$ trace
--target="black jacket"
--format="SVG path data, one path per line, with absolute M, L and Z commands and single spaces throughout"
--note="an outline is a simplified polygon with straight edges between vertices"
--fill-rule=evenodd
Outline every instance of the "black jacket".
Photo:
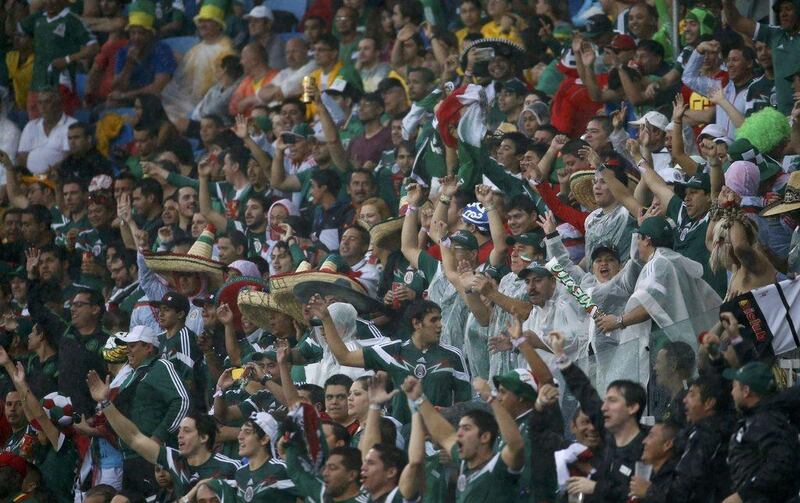
M 682 442 L 685 446 L 683 453 L 676 465 L 672 479 L 664 487 L 665 501 L 679 501 L 685 503 L 716 503 L 723 500 L 732 493 L 730 476 L 726 462 L 728 442 L 732 427 L 731 422 L 726 416 L 712 415 L 685 430 L 685 437 Z
M 786 416 L 774 408 L 770 408 L 767 404 L 760 404 L 753 408 L 743 411 L 744 416 L 737 424 L 729 443 L 728 462 L 734 492 L 738 493 L 745 503 L 776 502 L 784 502 L 798 494 L 798 466 L 800 466 L 800 444 L 797 431 L 790 423 Z
M 597 482 L 594 493 L 586 499 L 586 503 L 600 502 L 605 503 L 624 503 L 628 500 L 630 478 L 633 474 L 636 462 L 641 458 L 643 447 L 642 441 L 646 435 L 646 431 L 640 431 L 638 435 L 625 446 L 617 446 L 613 435 L 605 431 L 603 415 L 601 409 L 603 402 L 585 374 L 577 365 L 573 364 L 562 370 L 569 390 L 580 402 L 581 409 L 592 421 L 598 432 L 604 440 L 604 445 L 597 471 L 592 475 L 591 479 Z
M 666 503 L 676 501 L 667 495 L 667 491 L 671 484 L 674 478 L 676 465 L 678 460 L 674 457 L 661 466 L 658 472 L 653 472 L 650 480 L 651 484 L 647 491 L 645 497 L 639 500 L 642 503 Z

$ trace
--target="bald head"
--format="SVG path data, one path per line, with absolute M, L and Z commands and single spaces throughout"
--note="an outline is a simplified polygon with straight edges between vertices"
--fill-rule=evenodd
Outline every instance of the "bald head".
M 307 63 L 309 59 L 308 53 L 309 47 L 305 39 L 301 38 L 295 38 L 288 40 L 285 46 L 285 53 L 287 64 L 291 69 L 298 69 Z

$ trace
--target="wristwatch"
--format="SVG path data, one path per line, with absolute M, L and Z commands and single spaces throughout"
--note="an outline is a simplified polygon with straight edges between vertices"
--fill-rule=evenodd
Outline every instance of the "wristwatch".
M 260 379 L 260 384 L 263 386 L 265 386 L 267 382 L 273 379 L 273 377 L 271 374 L 267 373 Z

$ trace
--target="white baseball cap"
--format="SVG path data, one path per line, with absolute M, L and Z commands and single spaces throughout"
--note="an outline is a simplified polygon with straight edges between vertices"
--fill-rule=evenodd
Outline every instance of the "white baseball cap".
M 116 337 L 127 345 L 133 342 L 143 342 L 151 344 L 155 347 L 159 347 L 159 338 L 152 328 L 142 325 L 136 325 L 130 329 L 130 331 L 126 333 L 121 333 Z
M 246 19 L 251 18 L 257 18 L 262 19 L 266 18 L 270 20 L 270 21 L 274 21 L 274 16 L 271 10 L 267 7 L 263 5 L 258 5 L 260 6 L 253 7 L 251 11 L 243 17 Z
M 669 123 L 669 119 L 664 115 L 656 111 L 650 111 L 636 121 L 632 121 L 630 124 L 638 126 L 649 124 L 665 132 Z

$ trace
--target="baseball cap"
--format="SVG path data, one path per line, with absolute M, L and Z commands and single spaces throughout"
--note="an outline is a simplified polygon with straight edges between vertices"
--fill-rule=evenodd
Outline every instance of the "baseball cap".
M 314 131 L 307 123 L 303 122 L 304 123 L 299 123 L 293 127 L 291 131 L 284 134 L 289 134 L 295 136 L 305 139 L 307 139 L 314 136 Z
M 450 239 L 452 244 L 459 247 L 464 248 L 471 250 L 477 250 L 479 247 L 477 240 L 469 231 L 464 230 L 460 230 L 450 235 Z
M 502 89 L 519 95 L 526 95 L 528 92 L 528 90 L 524 83 L 518 78 L 512 78 L 502 83 Z
M 551 272 L 538 262 L 537 261 L 533 261 L 524 269 L 518 273 L 518 277 L 522 279 L 526 279 L 530 275 L 536 275 L 542 277 L 552 276 Z
M 740 383 L 748 386 L 754 391 L 760 395 L 765 395 L 773 393 L 777 390 L 775 381 L 770 368 L 765 364 L 761 362 L 750 362 L 736 370 L 728 368 L 723 371 L 723 375 L 726 379 L 739 381 Z
M 134 342 L 143 342 L 151 344 L 157 348 L 160 344 L 157 334 L 149 327 L 144 325 L 136 325 L 130 329 L 127 333 L 120 333 L 118 340 L 127 345 Z
M 659 112 L 655 111 L 650 111 L 636 121 L 632 121 L 631 124 L 639 126 L 649 124 L 665 132 L 670 120 L 664 115 Z
M 609 45 L 610 48 L 620 51 L 625 50 L 636 50 L 636 43 L 634 38 L 629 35 L 625 34 L 616 34 Z
M 506 389 L 514 393 L 521 398 L 525 398 L 531 400 L 536 400 L 538 396 L 538 387 L 531 373 L 528 369 L 518 368 L 504 374 L 495 376 L 493 379 L 494 386 L 498 389 L 501 385 Z
M 721 138 L 726 136 L 726 132 L 721 126 L 712 123 L 707 125 L 703 128 L 697 138 L 701 138 L 704 136 L 709 136 L 714 139 Z
M 22 457 L 10 452 L 5 452 L 0 455 L 0 466 L 8 466 L 10 467 L 19 474 L 21 478 L 26 477 L 27 473 L 27 461 Z
M 620 260 L 618 250 L 613 245 L 609 244 L 602 244 L 595 248 L 592 252 L 590 257 L 592 262 L 596 260 L 601 253 L 610 253 L 615 258 L 619 261 Z
M 583 28 L 583 33 L 586 38 L 595 38 L 613 31 L 613 26 L 609 18 L 604 14 L 596 14 L 591 16 L 587 19 Z
M 263 19 L 265 18 L 271 20 L 269 21 L 274 21 L 274 16 L 271 10 L 267 7 L 263 5 L 258 5 L 260 6 L 253 7 L 249 13 L 244 16 L 244 19 L 252 18 Z
M 796 12 L 800 12 L 800 1 L 796 0 L 778 0 L 773 4 L 772 8 L 774 12 L 778 13 L 782 4 L 786 2 L 793 4 L 795 8 Z
M 171 291 L 164 294 L 164 295 L 159 303 L 160 306 L 166 306 L 176 310 L 177 311 L 182 311 L 188 315 L 190 308 L 189 302 L 187 297 L 176 292 Z
M 654 216 L 645 219 L 639 227 L 638 231 L 639 235 L 651 238 L 655 247 L 673 247 L 674 237 L 672 226 L 666 218 L 659 216 Z
M 195 298 L 191 301 L 193 305 L 199 307 L 203 307 L 207 305 L 216 306 L 216 293 L 209 293 L 199 297 Z
M 691 177 L 687 180 L 680 184 L 687 188 L 699 189 L 709 193 L 711 192 L 710 179 L 710 175 L 706 173 L 697 173 Z
M 541 244 L 542 238 L 540 234 L 532 232 L 528 232 L 517 235 L 506 236 L 506 244 L 509 245 L 519 244 L 530 245 L 535 247 L 539 249 L 542 247 Z

